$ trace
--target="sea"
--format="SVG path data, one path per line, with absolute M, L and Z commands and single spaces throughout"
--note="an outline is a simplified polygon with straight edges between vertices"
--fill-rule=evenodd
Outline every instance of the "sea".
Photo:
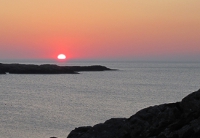
M 28 75 L 12 74 L 0 75 L 0 138 L 48 138 L 53 137 L 62 138 L 66 138 L 71 131 L 76 128 L 82 126 L 92 126 L 98 123 L 102 123 L 111 118 L 128 118 L 140 110 L 147 107 L 166 103 L 170 103 L 180 101 L 184 97 L 189 94 L 200 89 L 200 62 L 162 62 L 128 61 L 70 61 L 62 63 L 55 63 L 62 66 L 77 66 L 102 65 L 114 69 L 119 69 L 115 71 L 80 72 L 80 74 L 36 75 Z M 43 64 L 38 62 L 33 64 Z

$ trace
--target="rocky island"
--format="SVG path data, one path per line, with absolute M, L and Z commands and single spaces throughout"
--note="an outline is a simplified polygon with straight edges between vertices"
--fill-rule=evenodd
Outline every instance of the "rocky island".
M 103 71 L 114 70 L 109 68 L 108 68 L 104 66 L 99 65 L 85 66 L 61 66 L 50 64 L 37 65 L 29 64 L 6 64 L 0 63 L 0 74 L 8 74 L 6 73 L 13 74 L 77 74 L 82 71 Z
M 194 92 L 183 98 L 181 102 L 171 103 L 153 106 L 141 110 L 134 115 L 129 118 L 113 118 L 103 123 L 98 124 L 93 126 L 87 126 L 76 128 L 69 134 L 67 138 L 199 138 L 200 136 L 200 89 L 199 91 Z

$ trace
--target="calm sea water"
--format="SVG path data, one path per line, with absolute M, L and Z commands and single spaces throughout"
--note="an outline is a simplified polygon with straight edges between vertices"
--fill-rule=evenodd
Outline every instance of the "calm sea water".
M 97 64 L 104 65 L 111 68 L 119 69 L 119 71 L 93 72 L 81 72 L 81 74 L 75 75 L 68 74 L 64 75 L 15 75 L 11 74 L 5 75 L 0 75 L 0 137 L 5 138 L 48 138 L 52 136 L 55 136 L 59 138 L 66 138 L 69 132 L 76 127 L 83 126 L 92 125 L 106 121 L 107 119 L 121 117 L 129 117 L 141 109 L 150 106 L 159 104 L 179 101 L 185 96 L 191 92 L 198 90 L 200 87 L 200 63 L 178 63 L 134 62 L 129 61 L 119 62 L 100 62 L 94 61 L 77 62 L 68 62 L 67 65 L 90 65 Z

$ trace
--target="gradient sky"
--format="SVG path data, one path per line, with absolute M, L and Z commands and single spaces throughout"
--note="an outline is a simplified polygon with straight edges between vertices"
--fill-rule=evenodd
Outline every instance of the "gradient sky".
M 156 57 L 156 58 L 177 57 L 200 57 L 200 0 L 98 0 L 13 0 L 0 0 L 0 59 L 51 59 L 56 58 L 59 53 L 64 53 L 70 59 L 87 59 L 85 58 L 100 59 L 104 58 L 111 59 L 128 58 L 132 59 Z

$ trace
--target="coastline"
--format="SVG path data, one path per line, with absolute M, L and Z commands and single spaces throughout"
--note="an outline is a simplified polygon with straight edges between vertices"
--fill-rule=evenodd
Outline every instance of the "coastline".
M 60 66 L 53 64 L 44 64 L 40 65 L 30 64 L 17 64 L 19 63 L 6 64 L 0 63 L 0 74 L 79 74 L 79 72 L 86 71 L 109 71 L 114 70 L 116 69 L 111 69 L 104 66 L 99 65 L 83 66 Z
M 85 126 L 76 128 L 70 132 L 67 138 L 125 138 L 181 138 L 196 138 L 200 136 L 200 110 L 199 112 L 200 104 L 200 90 L 197 91 L 190 94 L 184 98 L 180 102 L 172 103 L 157 105 L 146 108 L 139 111 L 134 115 L 129 118 L 112 118 L 108 120 L 103 123 L 97 124 L 93 126 Z

